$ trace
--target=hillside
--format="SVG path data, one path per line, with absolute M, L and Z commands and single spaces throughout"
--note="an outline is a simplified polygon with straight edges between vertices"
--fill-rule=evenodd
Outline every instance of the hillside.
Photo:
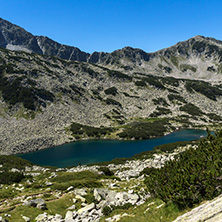
M 204 81 L 180 79 L 165 77 L 158 78 L 152 75 L 145 75 L 138 73 L 131 75 L 89 63 L 62 60 L 54 57 L 0 49 L 1 83 L 0 87 L 1 95 L 0 126 L 1 138 L 1 153 L 12 153 L 25 152 L 68 142 L 76 139 L 89 137 L 93 138 L 98 137 L 117 138 L 123 139 L 142 138 L 164 135 L 164 133 L 172 131 L 181 126 L 191 126 L 210 125 L 221 122 L 222 112 L 220 108 L 222 101 L 221 97 L 222 93 L 221 85 L 214 85 Z M 96 127 L 108 127 L 102 135 L 95 132 L 91 134 L 86 132 L 76 136 L 75 126 L 71 135 L 70 127 L 72 123 L 76 123 Z M 150 132 L 150 128 L 164 129 L 160 132 Z M 141 131 L 147 135 L 141 135 Z M 141 127 L 145 130 L 140 131 Z
M 163 135 L 182 127 L 216 127 L 222 120 L 222 114 L 221 107 L 222 103 L 221 64 L 221 41 L 200 36 L 195 37 L 171 47 L 154 53 L 147 53 L 141 50 L 128 47 L 109 53 L 99 53 L 87 54 L 76 48 L 59 44 L 45 37 L 34 36 L 23 29 L 2 19 L 0 19 L 0 45 L 4 48 L 0 48 L 0 131 L 1 135 L 0 142 L 0 154 L 8 154 L 32 151 L 86 138 L 145 139 Z M 79 54 L 73 52 L 74 58 L 66 53 L 73 50 Z

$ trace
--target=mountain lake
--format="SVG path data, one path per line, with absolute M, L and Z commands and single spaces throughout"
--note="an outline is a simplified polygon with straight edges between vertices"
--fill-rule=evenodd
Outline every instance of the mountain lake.
M 207 135 L 206 130 L 192 129 L 187 129 L 174 132 L 165 136 L 146 140 L 127 141 L 111 140 L 91 140 L 74 142 L 58 146 L 50 147 L 50 148 L 28 153 L 20 154 L 16 155 L 39 165 L 44 166 L 67 167 L 93 163 L 105 161 L 109 161 L 115 158 L 131 157 L 135 154 L 150 150 L 152 150 L 156 146 L 169 143 L 181 141 L 189 141 L 198 139 Z

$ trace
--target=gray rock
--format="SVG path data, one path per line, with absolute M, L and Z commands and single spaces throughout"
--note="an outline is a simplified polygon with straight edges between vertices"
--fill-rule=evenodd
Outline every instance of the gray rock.
M 24 202 L 25 207 L 26 206 L 29 206 L 36 207 L 43 210 L 46 209 L 46 205 L 44 200 L 40 198 L 36 199 L 30 200 Z
M 78 214 L 83 214 L 90 211 L 95 208 L 95 203 L 92 203 L 78 210 Z
M 74 203 L 73 205 L 68 208 L 68 210 L 74 210 L 76 207 Z
M 87 194 L 87 190 L 84 188 L 80 189 L 75 189 L 74 193 L 75 191 L 75 194 L 82 196 L 88 195 Z
M 73 219 L 73 212 L 71 211 L 67 211 L 65 216 L 65 220 Z
M 73 188 L 73 186 L 71 186 L 67 188 L 67 191 L 71 191 Z
M 96 201 L 100 202 L 102 198 L 101 197 L 99 194 L 97 189 L 94 189 L 94 193 L 93 193 Z
M 27 222 L 30 222 L 32 220 L 28 217 L 24 216 L 21 217 Z
M 87 200 L 85 198 L 79 195 L 76 195 L 76 199 L 78 199 L 82 202 L 85 202 Z

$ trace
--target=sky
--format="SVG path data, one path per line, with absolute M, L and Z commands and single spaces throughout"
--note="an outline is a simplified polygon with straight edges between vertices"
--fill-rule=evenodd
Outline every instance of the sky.
M 201 35 L 222 40 L 222 31 L 221 27 L 222 21 L 222 0 L 0 0 L 0 17 L 20 26 L 35 35 L 41 35 L 46 36 L 60 43 L 77 47 L 86 52 L 102 51 L 109 52 L 128 46 L 135 48 L 139 48 L 147 52 L 153 52 L 173 45 L 180 41 L 184 41 L 197 35 Z

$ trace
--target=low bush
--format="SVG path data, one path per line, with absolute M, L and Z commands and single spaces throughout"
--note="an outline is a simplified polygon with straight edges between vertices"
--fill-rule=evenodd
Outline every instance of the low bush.
M 147 172 L 148 177 L 146 178 L 145 182 L 149 191 L 152 195 L 161 199 L 165 202 L 175 202 L 180 208 L 191 207 L 195 204 L 197 204 L 204 200 L 212 199 L 222 193 L 222 178 L 221 180 L 222 172 L 222 130 L 218 133 L 216 133 L 216 137 L 212 135 L 208 132 L 207 138 L 202 139 L 196 149 L 190 149 L 178 155 L 175 160 L 171 160 L 166 163 L 165 166 L 159 169 L 148 169 L 143 172 Z
M 1 173 L 0 174 L 0 184 L 7 184 L 18 183 L 23 179 L 26 177 L 21 173 L 17 172 L 3 172 Z
M 215 86 L 213 86 L 209 83 L 202 81 L 191 81 L 187 80 L 185 86 L 188 92 L 193 93 L 191 92 L 195 91 L 202 94 L 208 98 L 214 100 L 216 100 L 218 96 L 222 96 L 222 91 L 219 87 Z
M 104 175 L 108 176 L 112 176 L 115 174 L 107 167 L 100 167 L 100 172 L 101 170 L 104 174 Z
M 0 169 L 7 170 L 8 170 L 12 168 L 23 169 L 26 167 L 24 166 L 31 166 L 34 164 L 29 161 L 13 155 L 0 155 L 0 165 L 2 165 L 4 166 Z
M 105 90 L 104 91 L 106 95 L 113 95 L 114 96 L 118 94 L 117 89 L 116 87 L 113 87 L 109 88 Z
M 196 106 L 191 103 L 189 103 L 185 105 L 181 107 L 180 106 L 180 110 L 186 112 L 191 115 L 194 116 L 202 116 L 204 113 Z
M 99 128 L 85 125 L 80 124 L 76 123 L 72 123 L 70 127 L 70 131 L 72 132 L 72 135 L 76 137 L 77 134 L 77 136 L 80 135 L 86 135 L 90 137 L 98 137 L 103 136 L 107 134 L 108 134 L 114 130 L 112 128 L 104 127 Z
M 136 81 L 135 84 L 136 86 L 143 87 L 147 86 L 145 81 L 141 80 L 142 81 Z
M 169 101 L 172 101 L 170 102 L 174 101 L 178 101 L 184 103 L 188 103 L 186 101 L 182 96 L 174 94 L 169 94 L 168 97 Z
M 109 98 L 108 97 L 105 101 L 107 105 L 116 105 L 120 107 L 122 107 L 121 103 L 120 103 L 117 101 L 113 99 Z
M 163 136 L 166 131 L 170 129 L 172 129 L 170 130 L 176 129 L 168 123 L 170 122 L 166 119 L 163 119 L 159 120 L 151 122 L 135 122 L 129 125 L 128 126 L 128 127 L 123 129 L 123 132 L 119 133 L 119 137 L 127 139 L 148 139 L 152 137 Z
M 155 106 L 156 105 L 169 106 L 169 105 L 164 98 L 159 98 L 155 99 L 152 99 L 152 100 Z

